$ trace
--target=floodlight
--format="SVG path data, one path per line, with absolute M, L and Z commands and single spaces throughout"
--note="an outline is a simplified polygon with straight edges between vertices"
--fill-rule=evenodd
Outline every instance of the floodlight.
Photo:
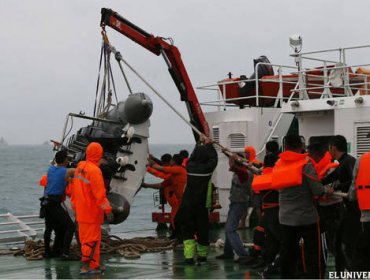
M 299 53 L 301 51 L 302 47 L 302 38 L 301 36 L 297 34 L 294 34 L 290 36 L 289 40 L 290 46 L 294 49 L 295 53 Z

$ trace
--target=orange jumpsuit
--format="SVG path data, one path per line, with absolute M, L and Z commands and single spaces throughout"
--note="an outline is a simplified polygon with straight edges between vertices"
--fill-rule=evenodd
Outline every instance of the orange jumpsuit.
M 171 175 L 170 177 L 164 180 L 161 184 L 164 188 L 165 197 L 171 207 L 171 224 L 175 229 L 174 220 L 178 210 L 181 203 L 184 190 L 187 180 L 187 174 L 186 169 L 182 166 L 174 166 L 169 166 L 163 167 L 163 172 Z
M 106 191 L 102 174 L 98 163 L 102 157 L 103 153 L 103 149 L 99 143 L 91 142 L 87 148 L 86 153 L 86 161 L 82 161 L 77 165 L 72 182 L 68 187 L 67 192 L 71 197 L 72 208 L 76 210 L 76 217 L 79 227 L 79 236 L 81 244 L 82 261 L 89 265 L 89 267 L 94 269 L 99 267 L 100 255 L 101 229 L 100 227 L 104 219 L 104 213 L 111 213 L 112 209 L 106 196 Z
M 165 173 L 153 168 L 150 165 L 147 169 L 147 173 L 148 172 L 154 176 L 162 179 L 166 179 L 170 177 L 171 175 L 172 174 Z

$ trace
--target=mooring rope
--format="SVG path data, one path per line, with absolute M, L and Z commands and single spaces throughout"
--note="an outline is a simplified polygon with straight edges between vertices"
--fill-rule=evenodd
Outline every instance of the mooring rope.
M 160 252 L 168 250 L 173 250 L 176 245 L 174 241 L 167 238 L 147 237 L 137 237 L 129 239 L 122 239 L 117 236 L 112 235 L 101 241 L 101 254 L 118 254 L 126 258 L 140 258 L 141 254 L 151 252 Z M 42 240 L 35 241 L 33 240 L 26 240 L 23 249 L 13 250 L 6 250 L 0 251 L 0 255 L 5 255 L 24 256 L 28 260 L 43 260 L 45 248 Z M 79 244 L 72 244 L 70 250 L 71 255 L 81 256 Z

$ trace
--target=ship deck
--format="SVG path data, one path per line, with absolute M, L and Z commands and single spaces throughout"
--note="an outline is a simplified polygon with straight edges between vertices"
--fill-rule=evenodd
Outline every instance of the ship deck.
M 22 256 L 16 256 L 8 255 L 0 256 L 0 279 L 72 279 L 76 278 L 91 279 L 183 279 L 260 279 L 259 270 L 254 270 L 244 265 L 240 265 L 232 260 L 219 260 L 214 258 L 222 253 L 223 249 L 211 246 L 207 264 L 198 265 L 185 265 L 183 261 L 183 252 L 182 248 L 156 253 L 143 253 L 139 259 L 127 259 L 118 255 L 102 255 L 102 262 L 106 265 L 106 269 L 102 275 L 86 276 L 80 276 L 79 273 L 81 265 L 79 261 L 64 261 L 57 259 L 46 259 L 42 260 L 28 261 Z M 220 227 L 212 230 L 210 234 L 210 240 L 214 241 L 220 238 L 224 239 L 223 231 Z M 120 236 L 126 238 L 130 238 L 136 236 L 156 236 L 156 231 L 147 231 L 149 232 L 132 233 L 132 236 Z M 244 240 L 251 240 L 252 231 L 248 229 L 238 231 Z M 333 269 L 332 264 L 329 269 Z
M 22 256 L 4 255 L 0 257 L 0 279 L 62 279 L 68 278 L 121 279 L 133 279 L 133 278 L 146 279 L 228 279 L 260 278 L 257 271 L 250 270 L 245 266 L 240 265 L 232 260 L 218 260 L 214 258 L 222 252 L 222 248 L 211 247 L 207 263 L 200 266 L 194 265 L 185 265 L 183 261 L 183 252 L 182 248 L 178 248 L 158 253 L 143 253 L 139 259 L 127 259 L 119 255 L 102 255 L 102 262 L 106 265 L 106 269 L 102 275 L 96 276 L 80 276 L 79 273 L 81 265 L 79 261 L 64 261 L 57 259 L 48 259 L 28 261 Z M 219 238 L 224 239 L 224 234 L 222 228 L 212 229 L 209 240 L 214 241 Z M 126 238 L 130 238 L 138 236 L 157 236 L 159 232 L 153 231 L 134 233 L 130 233 L 130 236 L 125 235 L 120 237 Z M 251 232 L 248 228 L 239 232 L 244 240 L 251 240 Z

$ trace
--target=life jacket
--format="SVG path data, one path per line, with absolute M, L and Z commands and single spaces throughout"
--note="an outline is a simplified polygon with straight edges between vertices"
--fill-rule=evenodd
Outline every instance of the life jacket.
M 317 163 L 313 163 L 315 169 L 318 175 L 318 179 L 320 180 L 325 177 L 330 170 L 334 168 L 334 169 L 338 167 L 340 163 L 336 162 L 335 162 L 330 161 L 332 160 L 330 155 L 329 152 L 326 152 L 325 156 Z
M 273 168 L 271 167 L 267 167 L 269 168 L 264 168 L 262 172 L 262 175 L 255 175 L 252 184 L 252 190 L 255 192 L 259 192 L 259 191 L 271 189 L 272 185 L 272 174 Z
M 279 155 L 280 159 L 276 163 L 273 169 L 272 176 L 272 189 L 277 190 L 297 186 L 302 184 L 303 175 L 302 172 L 303 168 L 309 161 L 307 154 L 302 154 L 290 151 L 285 151 Z
M 321 179 L 325 177 L 331 172 L 328 172 L 340 166 L 338 162 L 332 162 L 332 159 L 329 153 L 330 152 L 326 152 L 324 157 L 317 163 L 316 164 L 313 160 L 312 162 L 315 169 L 318 175 L 318 178 L 321 182 Z M 317 199 L 321 202 L 327 202 L 333 199 L 331 195 L 323 195 Z
M 359 205 L 360 210 L 370 210 L 370 175 L 369 177 L 370 171 L 370 152 L 368 152 L 361 157 L 359 165 L 359 168 L 356 181 L 356 187 L 357 197 Z
M 47 184 L 47 174 L 45 174 L 40 178 L 39 185 L 41 186 L 45 188 L 46 188 Z
M 268 192 L 263 195 L 262 200 L 262 209 L 277 207 L 279 206 L 279 203 L 269 203 L 264 201 L 268 195 L 269 195 L 276 190 L 271 190 L 272 186 L 272 175 L 273 169 L 272 167 L 268 167 L 263 169 L 262 174 L 263 175 L 255 176 L 252 184 L 252 190 L 256 192 L 265 191 L 263 190 L 268 190 Z

